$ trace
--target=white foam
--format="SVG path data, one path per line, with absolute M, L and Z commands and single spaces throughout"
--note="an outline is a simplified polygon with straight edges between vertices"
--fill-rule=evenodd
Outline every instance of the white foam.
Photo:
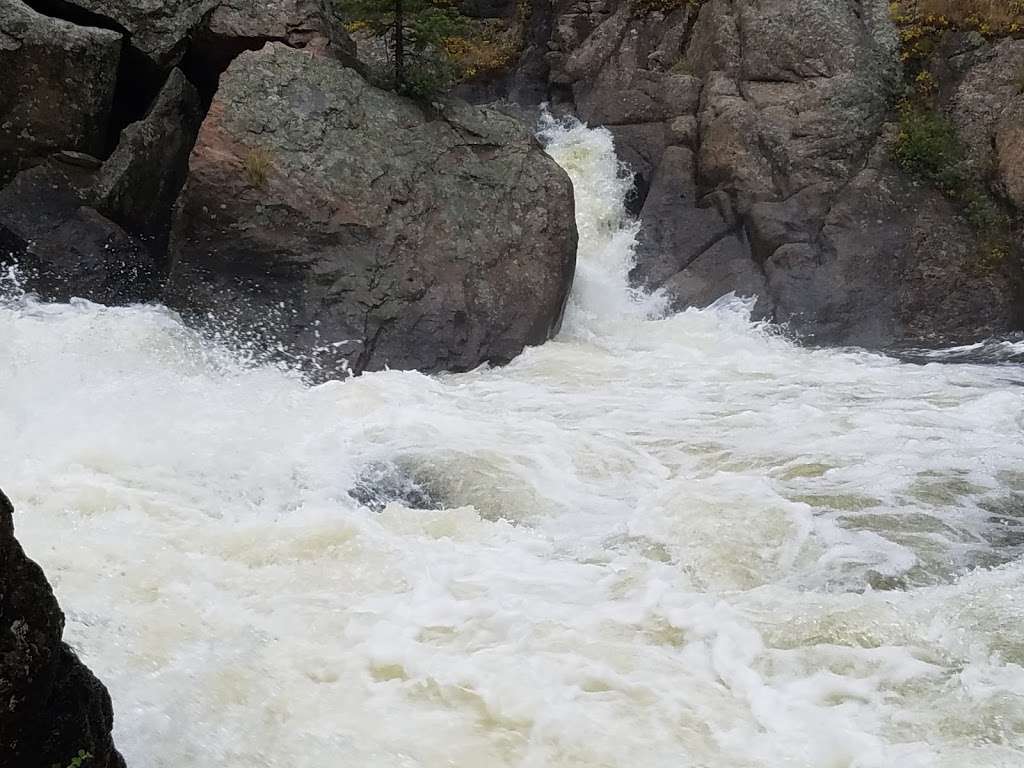
M 710 309 L 665 316 L 659 303 L 626 287 L 636 225 L 628 220 L 610 136 L 578 125 L 547 128 L 548 149 L 574 175 L 580 211 L 580 273 L 563 336 L 504 367 L 436 378 L 393 371 L 310 388 L 285 370 L 242 364 L 231 350 L 202 341 L 163 309 L 8 302 L 0 310 L 0 483 L 16 502 L 18 535 L 47 571 L 69 616 L 68 636 L 113 694 L 118 742 L 133 766 L 269 767 L 725 767 L 974 768 L 1020 765 L 1024 752 L 1024 566 L 1016 559 L 1024 479 L 1024 373 L 1018 366 L 908 365 L 860 351 L 803 350 L 749 320 L 749 302 L 728 297 Z M 377 514 L 347 495 L 366 467 L 382 461 L 403 467 L 449 507 L 415 511 L 395 503 Z

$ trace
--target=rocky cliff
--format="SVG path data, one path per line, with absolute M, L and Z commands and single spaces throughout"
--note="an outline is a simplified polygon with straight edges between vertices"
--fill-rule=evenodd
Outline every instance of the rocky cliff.
M 758 311 L 819 342 L 883 346 L 899 342 L 967 340 L 1024 329 L 1020 227 L 1024 41 L 1013 37 L 1023 27 L 974 31 L 947 18 L 936 19 L 883 0 L 633 0 L 557 0 L 549 18 L 535 6 L 536 32 L 545 36 L 543 66 L 537 67 L 537 45 L 525 52 L 521 71 L 556 108 L 612 130 L 621 156 L 636 174 L 636 210 L 643 218 L 634 280 L 650 288 L 669 291 L 678 307 L 706 304 L 728 291 L 759 295 Z M 929 89 L 927 115 L 954 125 L 964 152 L 947 163 L 945 184 L 927 172 L 935 159 L 917 155 L 952 151 L 928 145 L 929 126 L 917 131 L 911 115 L 923 89 Z M 907 50 L 922 40 L 924 27 L 931 44 Z
M 42 570 L 27 557 L 14 536 L 13 511 L 7 498 L 0 491 L 0 703 L 0 764 L 14 768 L 47 768 L 68 766 L 77 757 L 82 757 L 82 763 L 94 768 L 123 768 L 124 763 L 110 739 L 113 717 L 110 698 L 105 688 L 78 659 L 72 649 L 62 641 L 64 617 Z

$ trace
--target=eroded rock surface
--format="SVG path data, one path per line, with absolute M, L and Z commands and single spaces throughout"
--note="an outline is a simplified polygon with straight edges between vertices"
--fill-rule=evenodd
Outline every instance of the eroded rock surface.
M 0 168 L 0 184 L 17 171 L 32 165 L 50 153 L 61 150 L 72 150 L 96 155 L 104 152 L 123 37 L 109 30 L 77 25 L 37 13 L 19 0 L 0 0 Z
M 171 242 L 172 269 L 165 296 L 169 304 L 195 316 L 212 312 L 306 357 L 318 352 L 325 371 L 406 368 L 428 371 L 469 369 L 485 362 L 507 362 L 527 345 L 544 342 L 557 326 L 573 275 L 576 240 L 571 182 L 519 123 L 495 111 L 451 104 L 440 114 L 428 114 L 409 101 L 368 85 L 354 70 L 273 43 L 261 51 L 242 54 L 226 72 L 191 158 L 189 180 L 180 199 Z
M 549 39 L 549 95 L 559 108 L 612 131 L 620 156 L 636 174 L 636 209 L 643 219 L 633 280 L 650 289 L 664 288 L 680 307 L 707 304 L 730 291 L 759 297 L 756 314 L 770 316 L 815 341 L 883 346 L 903 340 L 965 340 L 1024 328 L 1024 277 L 1019 254 L 966 220 L 964 211 L 926 183 L 914 180 L 892 162 L 897 101 L 903 87 L 898 36 L 885 0 L 712 0 L 659 12 L 646 5 L 602 0 L 561 0 Z M 1024 200 L 1024 99 L 1017 80 L 1024 69 L 1024 40 L 987 41 L 977 35 L 958 38 L 943 48 L 935 76 L 943 109 L 956 126 L 967 149 L 966 169 L 1019 211 Z
M 64 617 L 42 570 L 28 558 L 14 536 L 13 510 L 7 498 L 0 491 L 0 703 L 0 755 L 4 765 L 13 768 L 51 768 L 55 765 L 66 766 L 81 751 L 90 756 L 86 764 L 98 768 L 124 768 L 124 764 L 111 739 L 113 717 L 110 698 L 105 688 L 62 640 Z

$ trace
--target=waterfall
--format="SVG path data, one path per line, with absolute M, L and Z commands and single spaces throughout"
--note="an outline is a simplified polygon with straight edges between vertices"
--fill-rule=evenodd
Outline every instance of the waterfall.
M 1018 365 L 912 364 L 857 350 L 807 350 L 749 319 L 750 302 L 729 296 L 707 309 L 668 314 L 662 299 L 627 287 L 637 226 L 624 211 L 627 188 L 608 131 L 549 121 L 541 133 L 548 150 L 574 178 L 581 238 L 577 279 L 561 336 L 502 367 L 434 377 L 394 370 L 311 387 L 287 369 L 248 362 L 243 350 L 201 339 L 161 307 L 106 308 L 85 302 L 48 306 L 17 296 L 0 305 L 0 481 L 19 511 L 16 527 L 28 553 L 43 565 L 68 615 L 67 636 L 114 697 L 117 743 L 132 766 L 220 768 L 429 768 L 740 767 L 983 768 L 1021 764 L 1024 751 L 1024 368 Z M 397 488 L 370 508 L 356 488 Z

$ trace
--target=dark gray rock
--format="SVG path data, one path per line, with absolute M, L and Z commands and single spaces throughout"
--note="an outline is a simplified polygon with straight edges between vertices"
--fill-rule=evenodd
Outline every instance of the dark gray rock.
M 516 15 L 517 7 L 517 0 L 459 0 L 458 5 L 459 12 L 469 17 L 494 19 L 501 18 L 511 18 Z
M 969 55 L 970 64 L 959 79 L 946 104 L 946 110 L 950 116 L 966 149 L 968 163 L 975 174 L 984 178 L 991 176 L 998 161 L 992 148 L 1004 118 L 1012 121 L 1022 100 L 1020 80 L 1024 71 L 1024 40 L 1006 39 L 995 45 L 984 44 Z
M 1008 254 L 992 257 L 969 224 L 940 193 L 903 176 L 888 160 L 889 151 L 883 140 L 866 167 L 835 198 L 823 220 L 820 236 L 809 242 L 792 242 L 778 247 L 765 264 L 769 287 L 776 302 L 776 317 L 818 343 L 852 343 L 879 348 L 906 339 L 939 343 L 976 340 L 1021 326 L 1023 286 L 1018 264 Z
M 113 716 L 110 698 L 106 690 L 62 640 L 64 617 L 42 570 L 27 557 L 14 536 L 13 510 L 7 498 L 0 491 L 0 702 L 0 751 L 4 765 L 13 768 L 49 768 L 68 765 L 81 750 L 90 756 L 86 764 L 96 768 L 123 768 L 124 764 L 111 739 Z
M 769 298 L 764 274 L 751 259 L 750 250 L 741 233 L 732 233 L 716 241 L 710 247 L 703 251 L 681 271 L 669 278 L 662 286 L 677 308 L 693 307 L 706 307 L 728 293 L 734 293 L 739 297 L 757 297 L 752 316 L 755 320 L 770 316 L 773 304 Z
M 77 297 L 112 305 L 145 301 L 156 296 L 159 270 L 151 254 L 136 240 L 89 204 L 93 175 L 78 167 L 52 162 L 21 173 L 0 192 L 0 265 L 17 267 L 26 287 L 46 300 L 65 301 Z
M 117 147 L 100 171 L 92 186 L 92 199 L 104 214 L 150 244 L 156 254 L 164 251 L 169 230 L 172 209 L 187 176 L 188 160 L 203 116 L 198 93 L 179 70 L 175 69 L 144 118 L 123 130 Z
M 65 4 L 91 15 L 102 26 L 124 30 L 128 37 L 132 49 L 137 52 L 148 67 L 155 71 L 168 70 L 180 61 L 188 45 L 189 36 L 217 6 L 221 0 L 64 0 Z
M 752 204 L 746 214 L 745 221 L 751 242 L 752 254 L 757 263 L 763 264 L 781 247 L 788 244 L 812 242 L 816 239 L 832 199 L 830 185 L 824 184 L 806 188 L 782 201 L 769 201 Z
M 659 288 L 672 276 L 684 270 L 702 254 L 735 229 L 714 205 L 702 206 L 695 177 L 694 156 L 690 150 L 680 147 L 672 147 L 666 150 L 641 213 L 643 224 L 638 237 L 636 266 L 631 273 L 631 280 L 652 290 Z
M 1008 105 L 999 122 L 995 137 L 996 159 L 998 180 L 1002 195 L 1014 205 L 1020 213 L 1024 213 L 1024 92 Z
M 212 62 L 222 68 L 241 50 L 260 47 L 264 42 L 275 41 L 298 47 L 323 51 L 332 43 L 343 42 L 338 52 L 347 53 L 344 32 L 335 21 L 327 0 L 60 0 L 92 16 L 108 27 L 125 30 L 133 52 L 149 73 L 162 73 L 179 64 L 191 45 L 198 60 Z M 224 47 L 223 51 L 211 50 L 218 46 Z
M 37 163 L 48 154 L 62 149 L 97 155 L 104 152 L 122 41 L 121 34 L 107 30 L 81 26 L 39 14 L 19 0 L 0 0 L 0 105 L 0 184 L 17 171 Z
M 336 25 L 326 6 L 329 0 L 221 0 L 205 24 L 205 31 L 215 38 L 227 41 L 282 42 L 292 47 L 324 50 L 330 45 L 336 33 L 331 27 Z
M 395 367 L 463 371 L 485 362 L 506 363 L 527 345 L 543 342 L 557 327 L 574 269 L 576 239 L 570 181 L 521 125 L 501 113 L 451 103 L 440 115 L 427 115 L 413 103 L 369 86 L 355 71 L 273 43 L 261 51 L 242 54 L 226 72 L 192 155 L 189 179 L 181 195 L 171 243 L 172 268 L 165 296 L 167 303 L 195 316 L 213 313 L 241 328 L 262 328 L 264 338 L 308 359 L 321 350 L 325 374 Z
M 706 304 L 729 292 L 759 295 L 758 312 L 769 313 L 813 341 L 881 346 L 904 340 L 965 340 L 1023 328 L 1021 244 L 992 241 L 994 232 L 976 232 L 953 202 L 891 165 L 894 108 L 903 87 L 899 40 L 887 0 L 711 0 L 666 14 L 648 12 L 644 5 L 597 0 L 556 1 L 548 57 L 553 94 L 570 95 L 577 113 L 590 124 L 612 129 L 620 156 L 635 173 L 642 218 L 633 280 L 646 288 L 666 290 L 676 307 Z M 947 33 L 929 65 L 938 83 L 937 96 L 967 144 L 967 168 L 979 189 L 990 187 L 1009 206 L 1024 210 L 1024 107 L 1019 78 L 1024 68 L 1024 40 L 989 41 L 977 34 Z

